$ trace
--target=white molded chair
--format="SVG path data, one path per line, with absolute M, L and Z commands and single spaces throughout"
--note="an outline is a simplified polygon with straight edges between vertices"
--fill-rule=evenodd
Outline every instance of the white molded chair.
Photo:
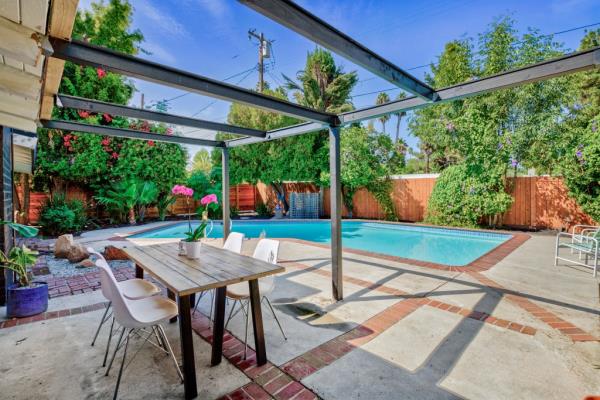
M 176 358 L 164 330 L 160 324 L 178 315 L 177 303 L 160 296 L 154 296 L 136 300 L 129 300 L 125 298 L 109 266 L 103 258 L 96 259 L 96 265 L 100 270 L 101 282 L 103 293 L 107 294 L 112 304 L 114 319 L 121 327 L 121 332 L 105 374 L 108 375 L 118 351 L 123 347 L 123 354 L 113 397 L 116 400 L 125 363 L 130 338 L 133 333 L 143 337 L 144 342 L 149 342 L 163 351 L 171 357 L 175 365 L 178 374 L 183 383 L 183 377 Z M 154 334 L 158 343 L 153 343 L 150 339 Z M 149 333 L 145 338 L 142 333 Z
M 134 278 L 116 283 L 120 292 L 127 298 L 133 300 L 141 299 L 153 296 L 161 292 L 160 288 L 150 282 L 143 279 Z M 91 346 L 94 346 L 100 331 L 105 322 L 109 320 L 111 316 L 109 313 L 112 303 L 108 289 L 105 285 L 101 285 L 101 290 L 104 297 L 109 301 L 94 336 Z M 112 322 L 110 330 L 104 358 L 102 366 L 105 366 L 109 349 L 111 337 L 113 333 L 114 321 Z M 95 256 L 97 260 L 102 260 L 103 263 L 107 265 L 106 261 L 103 256 L 92 248 L 88 247 L 87 249 L 90 254 Z M 110 275 L 113 271 L 109 268 Z
M 237 253 L 241 253 L 243 242 L 245 236 L 243 233 L 235 232 L 231 232 L 224 243 L 223 248 L 224 249 Z M 209 320 L 212 321 L 213 310 L 214 304 L 214 290 L 210 290 L 201 292 L 196 302 L 193 312 L 195 314 L 201 299 L 206 293 L 210 292 L 211 297 L 210 304 L 210 309 Z
M 242 282 L 227 287 L 227 297 L 232 299 L 234 302 L 230 311 L 225 327 L 226 328 L 230 320 L 241 310 L 246 319 L 245 330 L 245 343 L 244 358 L 246 358 L 249 317 L 250 312 L 249 308 L 250 302 L 249 297 L 250 295 L 248 282 Z M 268 239 L 261 239 L 258 243 L 253 255 L 253 257 L 273 264 L 277 264 L 279 241 Z M 275 277 L 272 275 L 258 279 L 261 298 L 261 303 L 265 300 L 285 340 L 287 339 L 281 324 L 269 299 L 268 296 L 274 290 L 275 284 Z M 240 307 L 234 314 L 234 309 L 239 301 Z

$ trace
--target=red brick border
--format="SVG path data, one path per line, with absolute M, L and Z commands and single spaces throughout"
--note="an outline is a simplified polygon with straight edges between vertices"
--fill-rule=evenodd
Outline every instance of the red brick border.
M 253 349 L 248 346 L 247 359 L 243 358 L 245 344 L 226 330 L 223 341 L 223 353 L 224 357 L 253 381 L 220 398 L 225 400 L 244 399 L 251 399 L 258 400 L 274 398 L 280 400 L 319 399 L 312 391 L 270 362 L 262 366 L 256 366 L 256 355 Z M 192 328 L 199 336 L 209 342 L 212 342 L 212 330 L 210 326 L 208 317 L 200 313 L 192 314 Z
M 473 319 L 500 327 L 505 328 L 528 335 L 535 335 L 537 330 L 530 326 L 524 325 L 511 321 L 494 317 L 486 313 L 456 306 L 451 304 L 432 299 L 428 297 L 421 297 L 420 301 L 425 305 Z M 403 298 L 409 297 L 414 295 L 398 289 L 380 284 L 374 283 L 345 275 L 344 281 L 355 285 Z M 327 271 L 322 270 L 299 263 L 291 261 L 279 261 L 296 268 L 310 271 L 326 277 L 331 277 L 331 273 Z
M 0 321 L 0 329 L 23 325 L 35 322 L 42 321 L 84 313 L 104 309 L 108 303 L 106 301 L 89 305 L 54 311 L 46 312 L 30 317 L 9 319 L 9 320 Z
M 406 299 L 398 302 L 370 318 L 362 324 L 341 335 L 334 338 L 316 347 L 288 362 L 283 365 L 283 370 L 289 374 L 295 379 L 300 380 L 329 365 L 356 348 L 369 342 L 423 305 L 422 299 Z
M 392 261 L 417 266 L 440 270 L 457 272 L 476 271 L 480 272 L 490 269 L 529 239 L 530 235 L 522 233 L 509 233 L 513 236 L 505 242 L 468 264 L 463 266 L 450 266 L 442 264 L 401 257 L 382 254 L 344 247 L 343 251 L 347 253 L 356 254 L 384 260 Z M 302 244 L 316 247 L 330 249 L 330 246 L 325 244 L 298 239 L 282 238 L 277 240 L 279 240 Z
M 600 341 L 600 338 L 594 336 L 558 316 L 528 299 L 514 294 L 505 294 L 504 296 L 510 301 L 529 313 L 536 318 L 547 324 L 550 327 L 569 337 L 573 342 L 596 341 Z M 501 291 L 507 290 L 506 288 L 489 278 L 477 272 L 468 273 L 483 284 L 491 288 Z

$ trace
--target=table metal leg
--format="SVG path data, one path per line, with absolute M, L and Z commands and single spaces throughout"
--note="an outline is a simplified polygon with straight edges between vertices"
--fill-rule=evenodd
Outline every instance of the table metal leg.
M 135 277 L 139 279 L 143 279 L 144 277 L 144 271 L 141 267 L 136 264 L 135 269 Z
M 211 365 L 215 366 L 221 362 L 222 356 L 225 315 L 226 287 L 221 287 L 216 289 L 216 295 L 214 300 L 215 320 L 213 325 L 212 348 Z
M 178 299 L 180 338 L 181 344 L 181 350 L 183 362 L 183 366 L 182 370 L 184 377 L 184 383 L 185 399 L 192 399 L 197 397 L 197 389 L 195 365 L 195 361 L 191 321 L 191 309 L 190 296 L 179 296 Z
M 167 294 L 168 298 L 174 301 L 176 300 L 176 296 L 175 295 L 171 290 L 167 289 Z M 177 317 L 174 317 L 169 320 L 170 323 L 174 323 L 177 322 Z
M 261 308 L 261 301 L 258 280 L 249 280 L 250 302 L 255 342 L 255 347 L 257 362 L 258 365 L 263 365 L 267 363 L 265 341 Z

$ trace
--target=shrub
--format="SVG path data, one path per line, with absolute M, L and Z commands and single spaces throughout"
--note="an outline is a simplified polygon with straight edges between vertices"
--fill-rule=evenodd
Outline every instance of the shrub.
M 505 192 L 504 177 L 501 169 L 487 168 L 481 165 L 473 165 L 461 164 L 449 167 L 443 171 L 437 180 L 430 198 L 427 211 L 426 222 L 439 225 L 474 227 L 482 223 L 486 217 L 491 221 L 496 216 L 506 211 L 512 203 L 512 197 Z
M 586 213 L 596 221 L 600 221 L 600 128 L 600 117 L 590 122 L 589 127 L 586 127 L 578 136 L 578 143 L 564 155 L 561 167 L 565 182 L 570 194 Z
M 258 216 L 263 217 L 271 217 L 272 213 L 271 211 L 265 203 L 261 202 L 257 204 L 256 209 Z
M 53 195 L 41 209 L 39 222 L 44 232 L 49 235 L 56 236 L 67 233 L 72 233 L 80 231 L 85 227 L 87 220 L 85 205 L 81 200 L 67 200 L 64 195 Z

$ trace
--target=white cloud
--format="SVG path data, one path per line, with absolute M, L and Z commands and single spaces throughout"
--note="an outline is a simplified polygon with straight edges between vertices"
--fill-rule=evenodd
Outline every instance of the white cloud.
M 168 64 L 174 65 L 176 63 L 177 59 L 175 56 L 163 47 L 153 42 L 145 42 L 143 45 L 144 50 L 146 50 L 151 53 L 153 57 Z
M 163 10 L 160 10 L 155 7 L 148 1 L 141 1 L 136 4 L 136 9 L 139 13 L 152 22 L 152 25 L 169 34 L 176 36 L 184 36 L 188 34 L 184 26 L 173 17 L 168 14 Z
M 229 8 L 225 0 L 197 0 L 197 3 L 206 11 L 214 17 L 219 19 L 223 18 L 229 14 Z

